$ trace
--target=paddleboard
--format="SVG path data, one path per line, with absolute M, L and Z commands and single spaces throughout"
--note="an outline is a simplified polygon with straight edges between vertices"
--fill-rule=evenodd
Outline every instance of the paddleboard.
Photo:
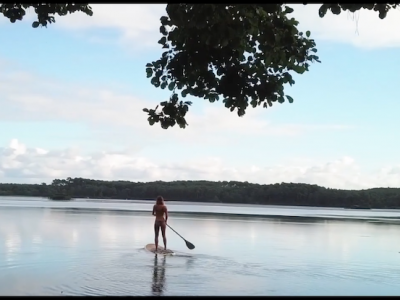
M 159 245 L 156 253 L 155 250 L 155 244 L 147 244 L 145 247 L 146 250 L 150 252 L 159 254 L 168 255 L 174 255 L 175 253 L 171 250 L 167 249 L 165 250 L 163 246 Z

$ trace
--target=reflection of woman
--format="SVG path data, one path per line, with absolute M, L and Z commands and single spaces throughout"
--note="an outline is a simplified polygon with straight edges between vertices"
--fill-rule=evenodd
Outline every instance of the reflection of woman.
M 154 262 L 153 278 L 152 291 L 154 296 L 158 296 L 162 295 L 165 282 L 165 272 L 166 256 L 163 255 L 162 261 L 162 265 L 160 267 L 158 264 L 158 257 L 159 256 L 155 255 Z

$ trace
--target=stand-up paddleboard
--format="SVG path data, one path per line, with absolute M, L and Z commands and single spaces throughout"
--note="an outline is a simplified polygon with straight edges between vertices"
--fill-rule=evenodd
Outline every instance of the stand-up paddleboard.
M 176 254 L 171 250 L 167 249 L 164 249 L 164 247 L 160 245 L 158 245 L 157 253 L 155 250 L 155 244 L 147 244 L 145 247 L 146 250 L 153 253 L 167 255 L 172 255 Z

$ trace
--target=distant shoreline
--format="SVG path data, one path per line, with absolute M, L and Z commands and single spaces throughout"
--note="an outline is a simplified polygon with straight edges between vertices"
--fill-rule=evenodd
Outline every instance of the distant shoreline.
M 361 190 L 344 190 L 327 188 L 316 185 L 297 183 L 255 184 L 247 182 L 229 181 L 207 181 L 203 180 L 191 181 L 175 181 L 167 182 L 163 181 L 147 182 L 113 181 L 108 181 L 79 178 L 68 178 L 64 179 L 54 179 L 52 184 L 0 184 L 0 196 L 43 197 L 66 199 L 75 198 L 106 200 L 133 200 L 137 199 L 153 201 L 159 194 L 168 201 L 179 201 L 203 203 L 270 205 L 312 207 L 329 207 L 363 209 L 400 209 L 400 188 L 376 188 Z

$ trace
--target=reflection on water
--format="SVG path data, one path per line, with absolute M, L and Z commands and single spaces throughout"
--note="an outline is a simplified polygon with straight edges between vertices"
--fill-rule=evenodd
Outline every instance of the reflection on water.
M 164 285 L 165 283 L 165 273 L 166 267 L 165 269 L 166 260 L 166 256 L 164 255 L 160 255 L 159 257 L 156 253 L 154 256 L 154 264 L 153 277 L 152 292 L 154 296 L 159 296 L 163 294 Z M 161 261 L 161 263 L 159 266 L 159 261 Z
M 15 253 L 19 251 L 20 247 L 21 240 L 19 235 L 13 234 L 8 234 L 4 240 L 5 242 L 5 252 L 6 250 L 5 260 L 7 263 L 12 262 L 15 258 Z
M 319 218 L 257 218 L 204 215 L 170 215 L 169 222 L 173 228 L 196 245 L 195 250 L 188 250 L 183 240 L 167 228 L 168 245 L 177 253 L 173 256 L 155 255 L 144 251 L 144 246 L 153 240 L 153 219 L 151 212 L 141 213 L 130 211 L 106 211 L 71 208 L 34 208 L 3 206 L 0 210 L 0 295 L 161 295 L 168 296 L 207 295 L 400 295 L 400 273 L 397 266 L 400 259 L 400 225 L 362 221 L 330 220 Z

